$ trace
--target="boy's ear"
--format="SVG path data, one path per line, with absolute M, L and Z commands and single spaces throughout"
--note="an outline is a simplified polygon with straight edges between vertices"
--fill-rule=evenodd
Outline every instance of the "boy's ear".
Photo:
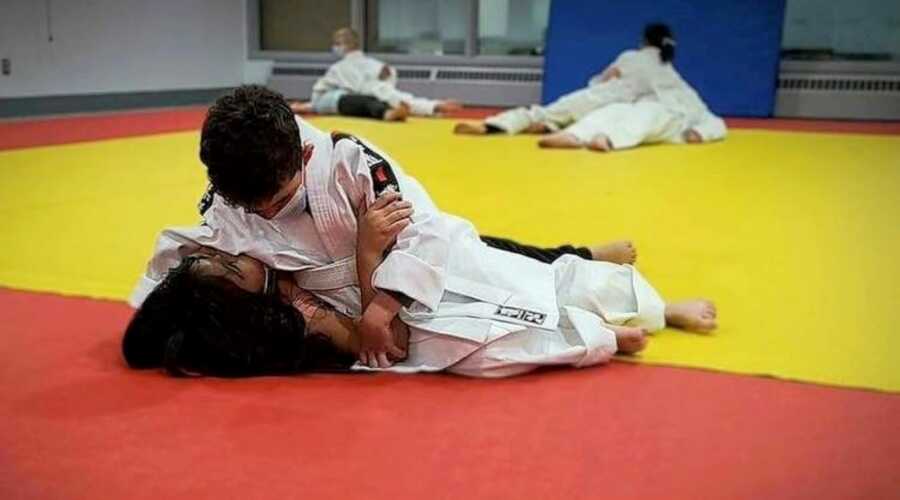
M 303 163 L 306 164 L 308 163 L 314 151 L 314 145 L 310 142 L 305 142 L 302 147 L 301 151 Z

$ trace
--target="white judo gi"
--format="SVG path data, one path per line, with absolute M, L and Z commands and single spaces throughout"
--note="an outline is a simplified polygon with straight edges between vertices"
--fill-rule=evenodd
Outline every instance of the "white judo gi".
M 659 58 L 659 50 L 654 47 L 648 47 L 638 50 L 629 50 L 622 53 L 605 71 L 616 68 L 620 77 L 602 81 L 602 73 L 595 76 L 588 82 L 588 86 L 562 96 L 548 105 L 515 108 L 488 118 L 484 122 L 511 134 L 517 134 L 533 124 L 541 124 L 551 131 L 557 131 L 579 120 L 594 110 L 613 103 L 630 103 L 652 92 L 649 73 L 662 64 Z
M 156 252 L 130 301 L 136 307 L 193 246 L 208 245 L 233 254 L 246 253 L 279 270 L 293 271 L 295 282 L 350 318 L 362 315 L 355 263 L 356 227 L 355 208 L 362 197 L 374 200 L 372 167 L 384 159 L 390 164 L 400 192 L 415 206 L 411 224 L 398 235 L 396 244 L 372 276 L 375 288 L 397 291 L 414 300 L 399 316 L 410 328 L 409 358 L 390 369 L 394 371 L 447 371 L 473 376 L 506 376 L 549 364 L 591 365 L 604 362 L 617 351 L 615 336 L 602 322 L 642 326 L 654 331 L 664 326 L 664 302 L 634 268 L 564 257 L 552 265 L 485 246 L 470 222 L 439 211 L 421 186 L 383 153 L 369 145 L 347 139 L 332 142 L 332 138 L 298 118 L 302 139 L 315 147 L 305 169 L 305 183 L 281 212 L 270 221 L 231 207 L 216 195 L 205 213 L 205 226 L 164 230 L 158 241 Z
M 415 115 L 430 116 L 435 114 L 435 108 L 440 101 L 415 96 L 396 88 L 397 80 L 396 70 L 392 67 L 389 79 L 380 80 L 379 76 L 386 63 L 367 56 L 359 49 L 347 53 L 340 61 L 333 64 L 327 71 L 314 85 L 311 98 L 312 107 L 317 113 L 328 114 L 337 113 L 337 103 L 341 95 L 349 93 L 369 95 L 387 103 L 394 108 L 405 102 L 410 108 L 410 112 Z
M 680 75 L 670 63 L 646 67 L 641 76 L 651 90 L 634 102 L 614 103 L 595 109 L 564 130 L 586 144 L 601 134 L 608 137 L 614 149 L 630 148 L 645 143 L 685 143 L 684 134 L 689 130 L 693 130 L 706 142 L 723 139 L 727 133 L 725 121 L 712 113 L 697 93 Z M 641 51 L 658 52 L 656 48 L 646 48 Z

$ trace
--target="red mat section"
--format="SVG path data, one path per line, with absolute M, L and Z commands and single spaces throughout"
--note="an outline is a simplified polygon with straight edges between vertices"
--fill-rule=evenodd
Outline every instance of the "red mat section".
M 767 119 L 745 118 L 726 118 L 726 122 L 730 128 L 741 129 L 758 129 L 805 132 L 866 134 L 881 135 L 900 135 L 900 121 L 852 121 L 828 120 L 781 119 L 777 118 Z
M 0 150 L 65 144 L 90 141 L 194 130 L 200 129 L 207 107 L 186 107 L 169 109 L 79 115 L 34 119 L 21 119 L 0 121 Z
M 556 371 L 500 381 L 471 380 L 447 376 L 320 375 L 236 380 L 182 380 L 127 370 L 119 359 L 118 339 L 131 311 L 124 304 L 0 290 L 0 402 L 0 499 L 191 498 L 558 498 L 895 499 L 900 488 L 899 396 L 797 384 L 766 379 L 620 363 L 592 369 Z
M 205 106 L 173 109 L 72 116 L 34 119 L 0 120 L 0 150 L 64 144 L 88 141 L 192 130 L 198 130 L 205 114 Z M 794 131 L 894 135 L 900 135 L 900 122 L 863 122 L 816 120 L 730 118 L 726 120 L 730 128 L 745 128 Z M 460 119 L 482 119 L 501 110 L 501 108 L 465 108 L 448 116 Z

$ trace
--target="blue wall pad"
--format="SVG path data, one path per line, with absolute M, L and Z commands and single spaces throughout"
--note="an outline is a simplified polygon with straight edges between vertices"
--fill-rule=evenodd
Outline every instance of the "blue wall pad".
M 675 66 L 682 75 L 697 91 L 715 113 L 726 116 L 746 116 L 767 117 L 773 114 L 785 4 L 785 0 L 663 0 L 645 1 L 608 0 L 600 1 L 578 0 L 554 0 L 551 4 L 544 69 L 543 102 L 548 103 L 564 94 L 585 86 L 588 79 L 606 67 L 620 52 L 639 46 L 645 24 L 652 22 L 665 22 L 673 29 L 677 42 Z

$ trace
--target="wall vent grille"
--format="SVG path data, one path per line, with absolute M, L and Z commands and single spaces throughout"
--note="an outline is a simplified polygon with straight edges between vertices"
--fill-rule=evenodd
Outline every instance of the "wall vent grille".
M 468 69 L 414 68 L 401 68 L 397 68 L 399 80 L 429 80 L 467 82 L 495 82 L 518 83 L 541 83 L 543 75 L 540 71 L 519 71 Z M 273 70 L 273 75 L 277 76 L 312 77 L 321 77 L 326 73 L 327 67 L 323 66 L 319 67 L 307 66 L 276 66 Z
M 316 77 L 323 76 L 328 69 L 324 67 L 281 67 L 277 66 L 273 68 L 273 74 L 281 76 L 312 76 Z
M 478 81 L 511 82 L 533 83 L 542 81 L 542 73 L 538 72 L 520 72 L 498 71 L 462 70 L 453 70 L 439 69 L 436 76 L 437 80 Z
M 875 79 L 857 78 L 814 78 L 792 77 L 779 78 L 778 85 L 778 90 L 796 91 L 841 92 L 893 93 L 900 93 L 900 79 L 889 79 L 879 78 Z
M 408 69 L 398 68 L 397 72 L 399 80 L 400 79 L 430 80 L 432 78 L 433 70 L 429 69 Z

